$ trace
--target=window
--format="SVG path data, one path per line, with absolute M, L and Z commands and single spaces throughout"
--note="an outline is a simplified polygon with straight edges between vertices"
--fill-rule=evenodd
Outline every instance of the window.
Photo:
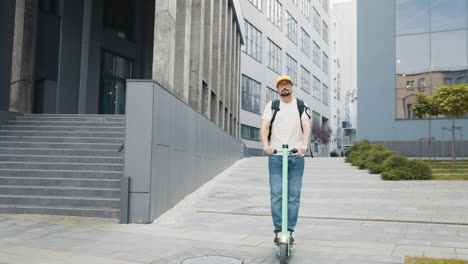
M 268 40 L 268 56 L 269 58 L 268 63 L 268 67 L 274 71 L 280 74 L 281 70 L 281 48 L 269 39 Z
M 466 81 L 465 77 L 457 77 L 456 80 L 456 84 L 462 84 L 466 83 Z
M 263 9 L 261 8 L 262 2 L 264 0 L 249 0 L 249 2 L 250 2 L 261 11 Z
M 301 11 L 308 20 L 310 20 L 310 11 L 311 1 L 309 0 L 302 0 L 301 3 L 300 9 Z
M 260 83 L 244 75 L 242 75 L 242 109 L 255 113 L 260 114 Z
M 320 89 L 321 83 L 319 79 L 317 77 L 313 76 L 313 97 L 320 101 L 320 93 L 321 93 Z
M 279 95 L 277 91 L 269 87 L 267 87 L 266 92 L 266 102 L 272 101 L 278 99 L 279 99 Z
M 325 22 L 324 20 L 323 23 L 323 38 L 326 43 L 328 43 L 328 30 L 329 30 L 328 26 Z
M 406 88 L 414 87 L 414 81 L 412 80 L 410 81 L 406 81 Z
M 319 46 L 315 43 L 315 41 L 312 43 L 314 44 L 313 57 L 313 61 L 320 69 L 321 65 L 320 65 L 321 63 L 320 58 L 321 54 L 321 50 Z
M 245 39 L 245 44 L 243 47 L 245 52 L 249 55 L 255 59 L 260 62 L 262 61 L 261 53 L 262 53 L 261 49 L 262 45 L 261 44 L 262 34 L 260 31 L 247 21 L 245 21 L 246 30 Z
M 329 90 L 327 85 L 323 84 L 322 85 L 322 100 L 323 104 L 328 106 L 328 102 L 329 98 L 328 96 Z
M 297 21 L 293 18 L 289 12 L 286 12 L 287 33 L 288 38 L 294 43 L 297 44 L 298 33 L 297 32 Z
M 306 55 L 310 57 L 310 37 L 307 33 L 302 27 L 302 40 L 301 49 Z
M 323 57 L 322 55 L 323 61 L 323 72 L 327 74 L 329 73 L 328 69 L 329 65 L 328 62 L 329 64 L 329 59 L 327 55 L 325 54 L 327 53 L 322 53 Z
M 279 28 L 281 29 L 282 23 L 282 7 L 281 3 L 277 0 L 268 0 L 268 4 L 267 17 L 271 22 Z
M 298 79 L 297 78 L 297 61 L 287 54 L 286 55 L 287 64 L 286 67 L 286 74 L 291 77 L 294 83 L 296 83 Z
M 314 13 L 313 26 L 319 35 L 320 33 L 321 35 L 321 26 L 322 20 L 319 13 L 318 12 L 315 8 L 314 6 L 313 11 Z
M 425 87 L 426 86 L 425 83 L 425 78 L 420 78 L 418 81 L 418 88 L 420 89 Z
M 253 127 L 247 125 L 241 124 L 241 137 L 244 139 L 252 140 L 256 141 L 260 141 L 259 134 L 259 128 Z
M 312 124 L 315 125 L 320 125 L 320 114 L 314 111 L 312 113 Z
M 306 93 L 310 94 L 310 72 L 302 66 L 301 67 L 302 72 L 301 77 L 301 89 L 305 91 Z

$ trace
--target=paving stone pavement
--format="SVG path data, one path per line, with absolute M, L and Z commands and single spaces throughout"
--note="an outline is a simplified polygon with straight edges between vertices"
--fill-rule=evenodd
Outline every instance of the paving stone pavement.
M 226 263 L 264 264 L 280 263 L 273 245 L 272 219 L 270 215 L 267 161 L 265 157 L 242 159 L 196 191 L 150 225 L 135 224 L 121 225 L 114 220 L 75 217 L 36 215 L 0 215 L 0 264 L 33 263 L 114 263 L 118 264 L 143 263 L 168 263 L 172 264 L 213 262 Z M 303 184 L 300 214 L 295 236 L 297 242 L 295 254 L 290 258 L 290 263 L 339 264 L 403 263 L 404 256 L 423 256 L 468 259 L 468 181 L 418 181 L 392 182 L 382 181 L 378 175 L 372 175 L 344 163 L 342 158 L 307 158 Z

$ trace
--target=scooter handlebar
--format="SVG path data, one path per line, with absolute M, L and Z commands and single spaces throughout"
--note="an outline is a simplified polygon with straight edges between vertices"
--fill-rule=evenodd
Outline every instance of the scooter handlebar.
M 289 153 L 296 154 L 298 151 L 298 149 L 294 148 L 288 151 L 291 152 Z M 282 150 L 278 150 L 276 149 L 272 152 L 275 154 L 279 153 L 277 152 L 282 152 Z

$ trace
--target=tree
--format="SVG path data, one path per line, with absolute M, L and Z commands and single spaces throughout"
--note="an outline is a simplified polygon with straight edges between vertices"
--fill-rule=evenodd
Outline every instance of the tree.
M 427 96 L 421 93 L 416 95 L 417 99 L 415 103 L 411 106 L 411 109 L 419 119 L 423 119 L 427 114 L 429 118 L 428 137 L 428 153 L 429 165 L 431 162 L 432 149 L 431 134 L 431 122 L 432 116 L 436 116 L 441 114 L 438 108 L 431 102 L 432 98 Z
M 455 84 L 451 86 L 441 86 L 436 90 L 431 98 L 431 103 L 439 109 L 440 113 L 452 118 L 452 169 L 455 170 L 455 119 L 460 117 L 468 113 L 468 84 Z
M 323 125 L 317 124 L 313 124 L 312 129 L 312 140 L 310 141 L 314 142 L 317 141 L 318 143 L 325 144 L 325 145 L 329 143 L 332 132 L 332 130 L 331 128 L 327 126 L 322 124 Z

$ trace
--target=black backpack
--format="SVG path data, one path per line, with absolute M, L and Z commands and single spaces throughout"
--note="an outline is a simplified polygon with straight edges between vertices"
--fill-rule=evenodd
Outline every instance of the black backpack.
M 279 104 L 280 106 L 280 100 L 278 99 L 274 100 L 273 100 L 271 104 L 271 108 L 273 111 L 272 119 L 271 119 L 268 132 L 268 142 L 272 141 L 271 140 L 271 136 L 272 126 L 276 116 L 277 112 L 280 111 Z M 303 133 L 302 119 L 301 121 L 302 113 L 304 113 L 305 112 L 309 118 L 310 120 L 310 115 L 307 113 L 306 108 L 309 108 L 305 106 L 304 101 L 300 100 L 301 99 L 296 99 L 297 101 L 297 106 L 300 119 L 300 123 L 302 131 Z

